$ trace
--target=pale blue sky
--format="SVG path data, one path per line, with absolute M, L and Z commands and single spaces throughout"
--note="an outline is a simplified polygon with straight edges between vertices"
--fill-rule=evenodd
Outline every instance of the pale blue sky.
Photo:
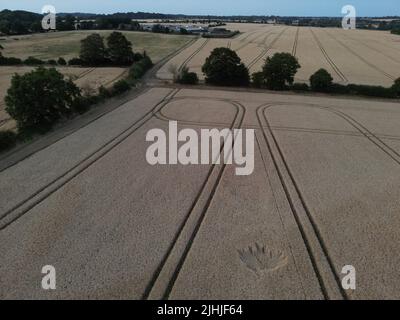
M 36 12 L 40 12 L 42 7 L 47 4 L 55 5 L 57 12 L 73 12 L 106 13 L 136 11 L 168 13 L 199 14 L 222 15 L 275 15 L 324 16 L 341 16 L 341 9 L 343 5 L 350 4 L 356 7 L 358 16 L 369 16 L 400 15 L 400 0 L 0 0 L 0 9 L 21 9 Z

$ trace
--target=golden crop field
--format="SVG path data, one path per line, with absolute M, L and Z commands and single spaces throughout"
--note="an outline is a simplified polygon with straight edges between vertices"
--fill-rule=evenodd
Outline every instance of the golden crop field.
M 215 47 L 229 47 L 235 50 L 251 72 L 256 72 L 261 70 L 266 58 L 277 52 L 288 52 L 294 54 L 299 60 L 301 67 L 294 80 L 300 82 L 307 82 L 312 74 L 320 68 L 325 68 L 333 77 L 335 82 L 344 84 L 349 83 L 390 86 L 396 78 L 400 77 L 400 37 L 383 31 L 357 30 L 348 30 L 325 28 L 295 27 L 294 26 L 249 24 L 231 23 L 225 28 L 242 31 L 240 35 L 231 39 L 200 39 L 190 47 L 174 58 L 158 72 L 158 78 L 163 79 L 171 79 L 170 65 L 180 66 L 186 65 L 204 79 L 201 68 L 206 58 Z

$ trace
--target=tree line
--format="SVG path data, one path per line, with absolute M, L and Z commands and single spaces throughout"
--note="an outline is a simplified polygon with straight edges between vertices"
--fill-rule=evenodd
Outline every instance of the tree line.
M 289 53 L 275 53 L 272 57 L 267 57 L 261 71 L 250 74 L 248 69 L 241 60 L 235 51 L 225 47 L 214 49 L 206 60 L 202 67 L 202 71 L 205 75 L 205 80 L 206 84 L 221 86 L 241 86 L 246 87 L 251 86 L 256 88 L 274 90 L 289 90 L 307 92 L 324 92 L 326 93 L 369 96 L 387 98 L 400 98 L 400 77 L 395 81 L 391 87 L 352 84 L 342 85 L 333 82 L 333 78 L 327 70 L 323 69 L 318 70 L 309 78 L 309 84 L 305 83 L 295 83 L 294 80 L 296 73 L 301 66 L 297 58 Z M 184 68 L 174 76 L 176 82 L 181 83 L 194 84 L 199 80 L 193 81 L 194 75 L 191 74 L 188 68 Z M 184 79 L 188 79 L 187 83 Z
M 114 32 L 107 38 L 107 46 L 105 46 L 103 37 L 94 33 L 81 41 L 80 60 L 91 65 L 104 64 L 106 60 L 115 65 L 130 65 L 128 77 L 114 83 L 111 88 L 99 87 L 97 92 L 91 88 L 78 88 L 71 78 L 67 78 L 55 68 L 45 68 L 41 65 L 31 72 L 21 75 L 15 74 L 12 78 L 10 87 L 5 98 L 6 106 L 5 111 L 16 121 L 18 131 L 0 131 L 0 152 L 12 148 L 20 140 L 25 140 L 36 134 L 43 134 L 51 130 L 56 123 L 63 119 L 68 119 L 77 114 L 82 114 L 86 112 L 93 106 L 109 98 L 122 94 L 134 86 L 153 65 L 152 61 L 145 52 L 141 54 L 133 52 L 131 44 L 122 33 Z

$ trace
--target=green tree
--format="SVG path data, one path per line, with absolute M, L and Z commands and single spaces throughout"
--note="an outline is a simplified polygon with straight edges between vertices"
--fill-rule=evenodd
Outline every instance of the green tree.
M 42 32 L 43 30 L 42 26 L 41 21 L 35 21 L 32 23 L 31 24 L 29 28 L 31 32 L 36 33 Z
M 275 53 L 272 57 L 268 57 L 263 68 L 263 72 L 266 85 L 268 89 L 275 90 L 281 90 L 285 89 L 287 85 L 292 85 L 294 81 L 294 76 L 300 67 L 300 65 L 296 57 L 295 57 L 289 53 Z
M 310 78 L 310 83 L 312 90 L 320 92 L 324 92 L 328 91 L 331 87 L 333 82 L 333 79 L 331 75 L 327 70 L 323 69 L 319 69 L 318 71 L 313 74 Z
M 4 20 L 0 20 L 0 33 L 9 34 L 11 33 L 11 24 L 8 20 L 2 19 Z
M 215 85 L 236 86 L 246 86 L 249 84 L 250 80 L 249 72 L 247 68 L 241 61 L 236 52 L 228 48 L 223 47 L 214 49 L 206 60 L 205 64 L 203 65 L 202 70 L 206 77 L 205 82 L 211 84 Z
M 108 53 L 109 57 L 112 63 L 118 65 L 131 65 L 134 60 L 134 54 L 132 50 L 132 43 L 126 39 L 126 37 L 120 32 L 113 32 L 107 37 Z
M 99 34 L 95 33 L 90 35 L 81 41 L 80 59 L 81 59 L 83 63 L 87 65 L 91 65 L 95 66 L 103 64 L 106 60 L 106 50 L 103 39 Z
M 396 79 L 392 87 L 392 89 L 393 91 L 396 96 L 400 97 L 400 78 Z
M 5 98 L 6 106 L 6 110 L 12 118 L 16 120 L 19 131 L 24 134 L 39 133 L 43 133 L 51 129 L 54 123 L 61 118 L 71 113 L 71 108 L 76 98 L 80 96 L 80 89 L 70 80 L 65 80 L 63 75 L 54 68 L 47 69 L 40 67 L 32 71 L 23 75 L 15 74 L 11 81 L 11 86 L 8 90 Z

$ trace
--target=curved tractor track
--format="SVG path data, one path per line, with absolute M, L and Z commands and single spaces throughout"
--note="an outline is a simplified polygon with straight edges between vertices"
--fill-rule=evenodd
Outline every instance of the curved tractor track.
M 269 153 L 271 157 L 290 206 L 308 252 L 315 272 L 317 276 L 322 290 L 326 299 L 335 299 L 339 297 L 346 300 L 350 298 L 346 292 L 342 289 L 339 273 L 335 268 L 334 263 L 323 235 L 319 229 L 318 224 L 308 206 L 291 169 L 289 165 L 274 133 L 275 128 L 271 126 L 266 113 L 267 109 L 276 106 L 284 105 L 296 107 L 297 103 L 276 103 L 259 106 L 257 110 L 257 118 Z M 325 110 L 337 116 L 342 119 L 352 127 L 357 130 L 358 134 L 351 134 L 354 136 L 363 136 L 398 165 L 400 165 L 400 153 L 391 147 L 375 134 L 353 117 L 344 112 L 338 110 L 334 108 L 315 104 L 302 103 L 301 105 Z M 294 204 L 296 198 L 298 198 L 301 204 L 300 211 Z M 322 270 L 329 270 L 329 274 L 322 272 Z M 325 264 L 320 262 L 325 260 Z
M 180 89 L 174 89 L 149 111 L 133 123 L 119 134 L 108 141 L 68 170 L 42 187 L 34 193 L 5 212 L 0 215 L 0 231 L 4 229 L 8 226 L 47 198 L 47 197 L 55 192 L 103 157 L 134 133 L 146 123 L 164 106 L 178 93 Z
M 226 168 L 226 164 L 213 164 L 210 169 L 199 193 L 193 203 L 189 211 L 164 258 L 159 266 L 145 292 L 142 299 L 168 299 L 176 280 L 194 242 L 197 234 L 200 228 L 214 197 Z M 219 101 L 227 102 L 236 108 L 236 112 L 234 120 L 230 125 L 230 130 L 242 128 L 243 121 L 246 113 L 246 108 L 238 102 L 228 99 L 216 99 Z M 223 157 L 223 152 L 224 144 L 221 144 L 220 156 Z M 211 98 L 208 100 L 217 100 Z

